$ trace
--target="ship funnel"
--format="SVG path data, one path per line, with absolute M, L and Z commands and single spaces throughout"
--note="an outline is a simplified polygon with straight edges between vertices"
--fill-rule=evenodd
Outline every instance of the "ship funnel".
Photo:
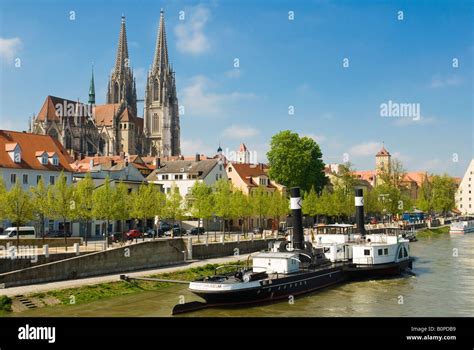
M 294 249 L 303 249 L 304 247 L 303 225 L 302 220 L 302 201 L 300 193 L 300 187 L 293 187 L 290 190 L 291 199 L 290 197 L 290 207 L 292 211 L 293 223 L 293 232 L 292 241 Z
M 365 231 L 364 220 L 365 222 L 364 215 L 364 205 L 363 190 L 361 189 L 357 189 L 356 188 L 355 193 L 356 218 L 357 230 L 361 235 L 361 236 L 365 236 Z

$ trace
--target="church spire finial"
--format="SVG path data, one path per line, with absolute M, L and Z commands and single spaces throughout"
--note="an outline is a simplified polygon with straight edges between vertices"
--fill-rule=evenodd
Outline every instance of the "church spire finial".
M 126 32 L 125 16 L 122 13 L 121 22 L 121 27 L 119 35 L 119 40 L 118 44 L 116 60 L 115 65 L 115 71 L 117 72 L 121 71 L 125 68 L 128 67 L 128 58 L 129 60 L 128 52 L 128 48 Z
M 92 63 L 92 72 L 90 84 L 89 93 L 89 98 L 88 103 L 91 104 L 95 104 L 95 92 L 94 75 L 94 66 Z
M 168 66 L 168 56 L 165 25 L 164 16 L 164 12 L 161 8 L 160 15 L 160 20 L 159 24 L 158 35 L 156 43 L 156 47 L 154 59 L 152 69 L 153 72 L 165 70 Z

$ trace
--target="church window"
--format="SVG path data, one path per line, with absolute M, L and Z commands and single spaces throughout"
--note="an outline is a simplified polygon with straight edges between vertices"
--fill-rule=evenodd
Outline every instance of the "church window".
M 65 141 L 65 148 L 67 149 L 71 149 L 72 147 L 72 138 L 69 132 L 66 132 Z
M 114 86 L 113 103 L 118 103 L 119 101 L 119 87 L 118 83 L 115 83 Z
M 153 86 L 153 99 L 154 101 L 158 101 L 159 99 L 159 87 L 158 82 L 159 81 L 155 80 Z
M 123 124 L 120 124 L 120 128 L 121 130 L 123 126 L 121 125 Z
M 127 124 L 124 124 L 123 127 L 125 131 L 127 128 Z
M 48 134 L 53 137 L 53 138 L 58 139 L 58 134 L 56 130 L 55 129 L 51 129 Z
M 152 125 L 152 132 L 156 132 L 155 133 L 159 131 L 159 121 L 158 114 L 156 113 L 153 114 Z

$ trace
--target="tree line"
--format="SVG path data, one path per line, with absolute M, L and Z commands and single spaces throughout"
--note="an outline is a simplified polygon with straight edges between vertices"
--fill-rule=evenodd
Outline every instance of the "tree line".
M 25 191 L 18 182 L 8 191 L 0 178 L 0 219 L 9 219 L 18 228 L 33 221 L 39 222 L 41 229 L 40 236 L 45 237 L 44 227 L 47 219 L 62 221 L 65 244 L 67 245 L 66 222 L 88 223 L 95 219 L 105 221 L 105 237 L 109 236 L 109 223 L 116 221 L 123 223 L 128 220 L 134 219 L 142 221 L 142 230 L 146 229 L 147 220 L 156 218 L 166 219 L 174 223 L 185 218 L 198 218 L 198 234 L 202 219 L 208 224 L 212 217 L 222 218 L 224 234 L 231 229 L 228 221 L 235 218 L 242 220 L 242 232 L 248 232 L 250 217 L 259 217 L 261 226 L 264 218 L 273 218 L 278 221 L 289 212 L 289 202 L 287 196 L 278 191 L 269 192 L 262 186 L 255 188 L 248 197 L 234 186 L 229 180 L 221 179 L 211 186 L 205 183 L 196 181 L 188 196 L 182 197 L 177 186 L 173 186 L 165 195 L 154 183 L 143 183 L 134 191 L 120 181 L 114 186 L 109 178 L 105 179 L 103 184 L 96 188 L 90 174 L 74 184 L 68 184 L 66 176 L 61 173 L 54 185 L 45 185 L 43 179 L 39 180 L 37 186 Z M 17 244 L 19 244 L 19 235 L 17 235 Z

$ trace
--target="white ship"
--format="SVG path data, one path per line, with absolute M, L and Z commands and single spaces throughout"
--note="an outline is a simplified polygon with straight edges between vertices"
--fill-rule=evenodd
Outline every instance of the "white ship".
M 468 220 L 463 220 L 456 222 L 455 222 L 450 225 L 450 229 L 449 233 L 452 234 L 462 234 L 474 232 L 474 222 L 473 218 Z

